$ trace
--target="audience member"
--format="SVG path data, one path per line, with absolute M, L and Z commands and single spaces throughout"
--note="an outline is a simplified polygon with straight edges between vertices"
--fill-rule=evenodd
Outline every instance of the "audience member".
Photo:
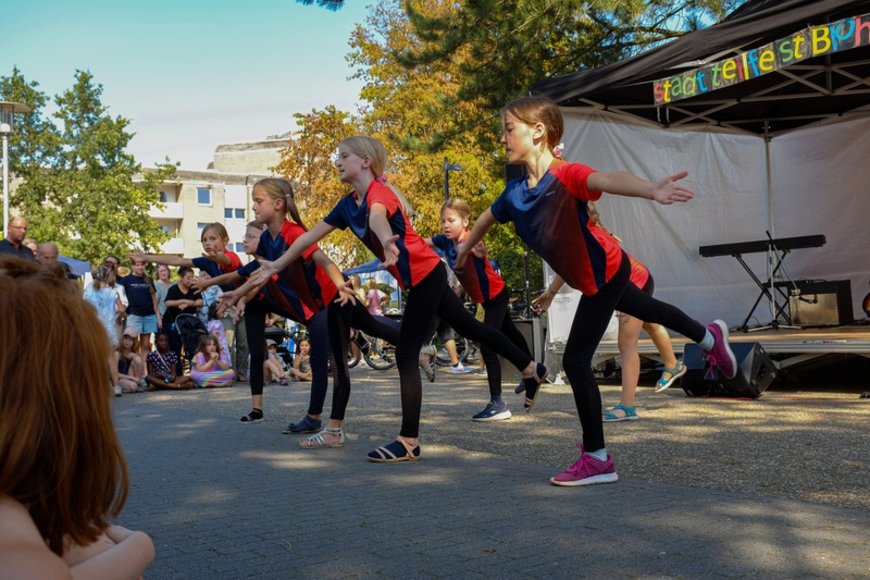
M 44 264 L 58 262 L 59 248 L 54 242 L 46 242 L 38 245 L 37 248 L 36 255 L 39 262 Z
M 195 384 L 190 376 L 183 375 L 179 376 L 176 371 L 179 363 L 178 355 L 169 349 L 169 338 L 166 331 L 159 331 L 155 338 L 155 349 L 146 356 L 147 372 L 146 380 L 148 384 L 148 390 L 169 389 L 174 390 L 192 388 Z
M 63 278 L 60 268 L 40 268 L 23 260 L 5 256 L 0 259 L 0 345 L 15 345 L 15 356 L 0 356 L 0 425 L 13 427 L 0 429 L 0 578 L 54 578 L 58 577 L 133 578 L 141 575 L 154 556 L 154 545 L 148 535 L 108 523 L 119 515 L 127 498 L 129 479 L 123 454 L 113 423 L 106 383 L 106 361 L 113 349 L 94 310 L 86 305 L 77 287 Z M 46 359 L 46 344 L 52 345 L 51 360 Z
M 190 376 L 197 385 L 204 388 L 228 386 L 232 385 L 235 374 L 228 364 L 221 359 L 221 348 L 217 339 L 211 335 L 206 335 L 201 338 L 199 350 L 193 360 L 193 368 Z
M 113 347 L 109 355 L 108 362 L 112 388 L 116 396 L 121 396 L 122 389 L 119 383 L 118 368 L 118 353 L 115 347 L 118 343 L 118 330 L 116 322 L 117 313 L 122 307 L 120 299 L 110 285 L 114 282 L 114 272 L 108 265 L 102 264 L 92 271 L 92 283 L 85 290 L 83 296 L 85 301 L 91 304 L 96 311 L 99 320 L 103 325 L 109 343 Z
M 128 329 L 135 329 L 138 333 L 138 342 L 140 346 L 139 356 L 143 362 L 151 349 L 151 335 L 159 330 L 162 324 L 157 317 L 157 311 L 158 307 L 156 291 L 150 278 L 145 272 L 145 261 L 133 259 L 131 266 L 131 274 L 117 279 L 118 285 L 124 288 L 129 302 L 126 312 L 127 316 L 126 325 Z
M 288 385 L 287 375 L 287 371 L 283 360 L 277 351 L 277 343 L 271 339 L 266 340 L 267 348 L 266 358 L 264 362 L 264 383 L 277 381 L 282 385 Z
M 0 240 L 0 253 L 12 254 L 25 259 L 36 260 L 35 256 L 32 250 L 23 243 L 25 239 L 28 227 L 26 219 L 19 217 L 12 217 L 8 223 L 8 229 L 3 240 Z
M 173 284 L 170 280 L 171 276 L 170 267 L 163 264 L 158 264 L 156 270 L 156 279 L 154 283 L 156 293 L 158 302 L 158 320 L 162 321 L 166 308 L 165 301 L 168 290 Z
M 145 373 L 144 360 L 140 354 L 137 328 L 126 328 L 118 345 L 118 383 L 123 393 L 136 393 L 141 385 L 144 389 L 145 384 L 144 377 Z

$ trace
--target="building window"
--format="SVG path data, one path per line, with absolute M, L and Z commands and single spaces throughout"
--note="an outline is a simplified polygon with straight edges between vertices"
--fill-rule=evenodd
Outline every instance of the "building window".
M 168 192 L 164 191 L 160 191 L 159 194 L 159 201 L 162 203 L 167 203 L 168 201 Z
M 198 205 L 212 205 L 211 190 L 210 188 L 197 188 L 197 201 Z
M 235 251 L 238 252 L 244 252 L 244 244 L 242 243 L 237 243 L 239 242 L 235 243 Z
M 231 208 L 225 208 L 224 211 L 224 218 L 227 219 L 231 219 L 233 216 L 233 209 Z
M 198 224 L 197 222 L 197 228 L 200 234 L 201 234 L 207 224 L 199 222 Z
M 238 219 L 245 219 L 245 210 L 243 209 L 236 208 L 235 211 L 235 218 Z

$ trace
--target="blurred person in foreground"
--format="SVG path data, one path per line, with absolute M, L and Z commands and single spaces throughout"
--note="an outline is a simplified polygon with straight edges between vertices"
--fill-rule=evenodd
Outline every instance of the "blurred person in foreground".
M 154 558 L 154 546 L 148 535 L 111 524 L 109 520 L 119 515 L 127 497 L 129 481 L 124 457 L 112 423 L 107 362 L 111 346 L 94 309 L 84 301 L 77 286 L 65 279 L 61 266 L 44 266 L 12 257 L 0 255 L 0 344 L 16 346 L 0 350 L 0 563 L 0 580 L 11 578 L 136 578 Z M 45 362 L 45 344 L 55 345 L 50 365 Z

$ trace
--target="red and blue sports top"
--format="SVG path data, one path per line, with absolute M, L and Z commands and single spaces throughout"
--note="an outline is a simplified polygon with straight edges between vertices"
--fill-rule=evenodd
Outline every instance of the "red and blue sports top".
M 502 223 L 513 221 L 518 235 L 571 286 L 588 295 L 594 295 L 611 279 L 618 269 L 622 259 L 622 250 L 611 235 L 590 222 L 587 210 L 587 202 L 599 200 L 602 192 L 589 190 L 586 179 L 597 171 L 585 165 L 556 160 L 534 188 L 529 188 L 526 176 L 511 180 L 503 192 L 490 208 L 495 219 Z
M 343 198 L 322 221 L 338 229 L 349 229 L 383 262 L 385 258 L 384 250 L 376 234 L 370 230 L 369 223 L 370 208 L 376 203 L 383 205 L 386 209 L 389 226 L 393 234 L 398 236 L 396 243 L 399 250 L 398 262 L 388 268 L 403 289 L 413 287 L 428 275 L 440 262 L 440 258 L 416 232 L 402 209 L 401 202 L 390 187 L 378 181 L 372 181 L 361 203 L 357 204 L 357 192 L 352 192 Z
M 475 303 L 482 304 L 494 298 L 505 289 L 505 284 L 502 278 L 495 271 L 487 258 L 481 258 L 469 253 L 469 259 L 464 269 L 456 275 L 463 287 Z M 431 238 L 433 245 L 443 252 L 451 269 L 454 269 L 457 253 L 457 243 L 443 235 L 437 235 Z M 458 241 L 463 242 L 468 236 L 471 230 L 465 230 Z
M 328 307 L 337 294 L 337 289 L 327 273 L 311 259 L 312 254 L 320 248 L 314 243 L 286 268 L 277 274 L 277 279 L 270 280 L 263 288 L 266 297 L 282 311 L 298 322 L 307 324 L 311 317 Z M 270 230 L 265 230 L 261 236 L 256 254 L 269 261 L 274 261 L 284 254 L 296 239 L 306 232 L 299 224 L 285 220 L 278 236 L 273 239 Z M 238 269 L 238 273 L 242 278 L 246 278 L 259 267 L 259 262 L 254 260 Z
M 239 257 L 235 252 L 224 250 L 223 254 L 230 260 L 230 264 L 226 265 L 218 263 L 204 257 L 197 257 L 192 260 L 194 266 L 200 270 L 207 272 L 212 278 L 217 277 L 225 273 L 233 272 L 242 267 L 242 263 Z M 234 289 L 234 284 L 223 284 L 219 286 L 226 291 Z
M 650 277 L 650 273 L 647 267 L 641 262 L 626 252 L 626 254 L 629 258 L 631 267 L 630 276 L 630 282 L 636 286 L 639 289 L 643 290 L 647 283 Z

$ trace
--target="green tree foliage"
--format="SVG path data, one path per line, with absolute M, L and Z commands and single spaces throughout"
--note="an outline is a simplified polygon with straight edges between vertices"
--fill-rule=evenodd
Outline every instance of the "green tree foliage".
M 143 172 L 141 166 L 125 150 L 132 136 L 128 131 L 129 120 L 119 116 L 113 118 L 101 101 L 102 88 L 87 71 L 76 71 L 74 86 L 53 99 L 59 110 L 54 114 L 56 124 L 42 117 L 47 98 L 35 82 L 27 82 L 16 67 L 11 76 L 0 78 L 0 92 L 4 99 L 27 103 L 34 111 L 22 117 L 11 142 L 10 169 L 23 180 L 12 199 L 12 204 L 30 223 L 29 235 L 40 241 L 55 241 L 67 255 L 96 263 L 108 254 L 122 255 L 133 248 L 154 249 L 167 238 L 159 226 L 148 214 L 149 208 L 159 205 L 158 185 L 174 173 L 175 167 L 167 162 L 155 170 Z

